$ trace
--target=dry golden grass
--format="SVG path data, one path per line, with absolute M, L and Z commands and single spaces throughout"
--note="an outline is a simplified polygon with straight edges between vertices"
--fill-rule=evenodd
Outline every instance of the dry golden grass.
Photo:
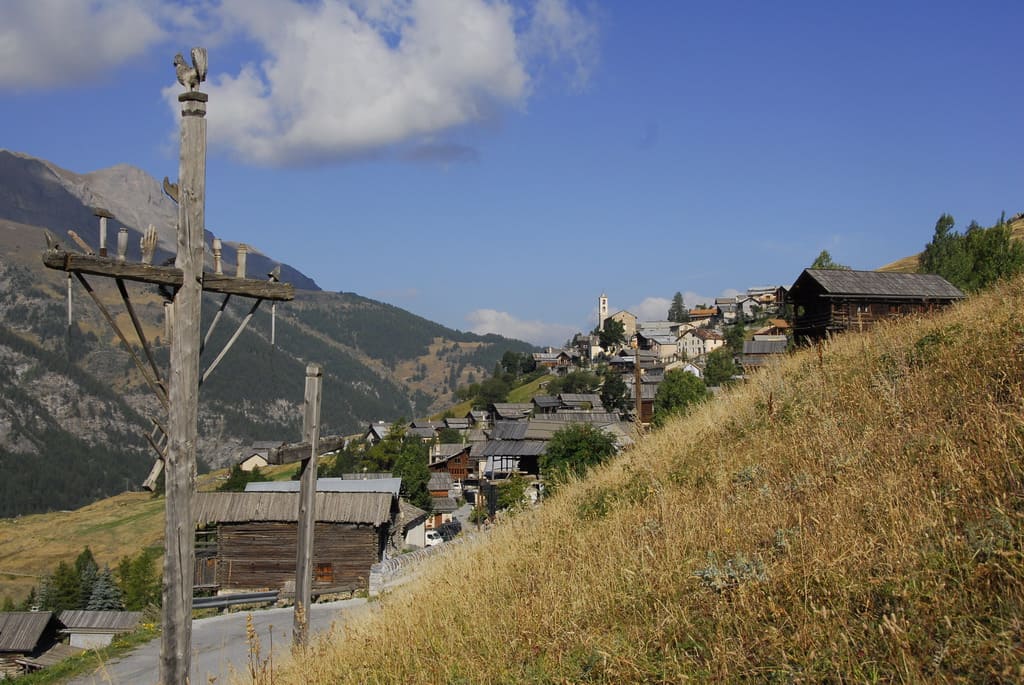
M 502 523 L 486 539 L 455 546 L 424 569 L 420 580 L 383 597 L 378 610 L 276 669 L 271 683 L 481 683 L 753 681 L 1018 682 L 1024 677 L 1024 488 L 1024 323 L 1024 280 L 1018 280 L 937 316 L 884 325 L 869 335 L 849 335 L 786 358 L 687 418 L 675 421 L 581 483 L 567 487 L 538 510 Z
M 0 597 L 9 596 L 18 601 L 24 598 L 32 586 L 39 587 L 39 577 L 51 573 L 60 561 L 72 562 L 85 546 L 89 546 L 99 564 L 115 567 L 123 556 L 136 554 L 147 546 L 162 544 L 164 520 L 164 500 L 152 498 L 149 493 L 124 493 L 73 511 L 58 512 L 0 520 Z
M 26 597 L 32 587 L 38 588 L 40 577 L 51 573 L 61 560 L 72 563 L 85 546 L 89 547 L 100 566 L 109 564 L 113 569 L 123 556 L 135 556 L 145 547 L 163 545 L 164 527 L 164 498 L 153 498 L 149 492 L 135 492 L 116 495 L 75 510 L 0 519 L 0 602 L 6 595 L 19 602 Z M 222 469 L 199 476 L 197 484 L 200 491 L 214 490 L 226 477 L 226 470 Z M 267 467 L 264 471 L 272 480 L 287 479 L 296 465 Z

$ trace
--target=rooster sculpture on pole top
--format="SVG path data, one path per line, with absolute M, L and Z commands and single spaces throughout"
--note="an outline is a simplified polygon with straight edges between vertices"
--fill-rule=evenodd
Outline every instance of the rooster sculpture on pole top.
M 206 80 L 207 72 L 207 49 L 199 47 L 191 49 L 190 54 L 193 66 L 188 65 L 181 53 L 175 55 L 173 63 L 175 67 L 177 79 L 189 92 L 197 91 L 200 83 Z

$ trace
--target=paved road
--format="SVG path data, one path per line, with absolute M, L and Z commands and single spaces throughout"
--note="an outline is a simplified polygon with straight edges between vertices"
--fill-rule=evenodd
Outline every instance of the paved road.
M 225 683 L 231 673 L 243 674 L 248 672 L 250 656 L 246 632 L 246 622 L 249 612 L 238 612 L 193 621 L 191 683 L 198 685 L 212 682 Z M 129 654 L 101 667 L 94 674 L 69 681 L 69 685 L 145 685 L 158 683 L 160 642 L 159 638 L 136 649 Z M 293 608 L 262 610 L 251 612 L 260 644 L 261 655 L 265 659 L 272 649 L 275 655 L 289 650 L 292 636 Z M 367 610 L 367 600 L 358 598 L 336 602 L 311 605 L 310 635 L 329 629 L 333 623 L 342 621 L 354 612 Z
M 231 613 L 193 621 L 191 684 L 225 683 L 231 673 L 248 674 L 250 657 L 246 629 L 247 616 L 252 615 L 264 660 L 273 647 L 274 654 L 288 651 L 292 637 L 293 608 Z M 67 685 L 154 685 L 158 682 L 160 642 L 159 638 L 102 667 L 92 674 L 69 681 Z M 368 610 L 370 606 L 365 599 L 358 598 L 336 602 L 311 605 L 310 635 L 329 629 L 333 623 L 340 623 L 353 613 Z M 468 523 L 468 516 L 472 509 L 468 504 L 455 511 L 455 517 L 462 521 L 464 534 L 470 537 L 476 534 L 475 527 Z M 414 565 L 385 582 L 386 587 L 393 587 L 416 578 L 418 574 Z

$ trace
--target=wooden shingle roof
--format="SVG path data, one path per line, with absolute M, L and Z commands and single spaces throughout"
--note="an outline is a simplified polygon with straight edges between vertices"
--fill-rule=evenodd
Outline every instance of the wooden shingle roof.
M 826 296 L 869 296 L 900 299 L 961 299 L 966 295 L 939 275 L 929 274 L 820 269 L 806 269 L 794 285 L 794 289 L 804 277 L 814 280 L 823 288 Z
M 245 523 L 257 521 L 296 522 L 298 517 L 299 492 L 214 492 L 210 493 L 195 493 L 194 518 L 196 525 L 201 526 L 219 523 Z M 316 497 L 315 520 L 319 522 L 381 525 L 389 521 L 393 497 L 392 493 L 375 493 L 371 492 L 351 493 L 317 492 Z
M 452 484 L 452 476 L 447 472 L 432 472 L 430 475 L 427 488 L 430 491 L 449 490 Z
M 142 612 L 71 610 L 65 610 L 60 613 L 58 619 L 62 626 L 64 631 L 85 632 L 114 633 L 129 632 L 135 630 L 142 617 Z
M 53 616 L 52 612 L 44 611 L 42 612 L 8 612 L 0 613 L 0 652 L 29 653 L 35 650 L 37 645 Z
M 317 478 L 316 483 L 316 492 L 347 493 L 389 493 L 395 497 L 399 496 L 402 478 L 392 477 L 386 478 L 374 478 L 358 479 L 330 477 Z M 289 481 L 273 481 L 251 482 L 246 484 L 245 493 L 300 492 L 301 485 L 299 481 L 287 480 Z

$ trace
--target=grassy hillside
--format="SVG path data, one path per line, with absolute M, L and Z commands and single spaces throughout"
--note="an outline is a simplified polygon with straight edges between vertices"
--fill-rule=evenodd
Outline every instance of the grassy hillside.
M 435 683 L 767 681 L 935 681 L 1018 682 L 1024 677 L 1024 356 L 1024 279 L 936 316 L 885 325 L 870 335 L 849 335 L 785 359 L 686 418 L 674 421 L 589 479 L 565 489 L 539 510 L 507 521 L 476 542 L 453 546 L 426 569 L 420 583 L 400 588 L 381 600 L 379 611 L 277 669 L 273 683 Z
M 122 557 L 135 555 L 148 546 L 163 545 L 165 499 L 153 497 L 150 493 L 135 492 L 116 495 L 73 510 L 0 519 L 0 600 L 7 596 L 18 602 L 24 599 L 32 586 L 38 589 L 40 577 L 53 571 L 60 561 L 72 562 L 85 546 L 90 547 L 99 565 L 115 567 Z M 200 491 L 214 490 L 227 476 L 227 469 L 222 469 L 198 476 L 197 484 Z M 287 480 L 296 469 L 295 463 L 265 468 L 262 472 L 273 480 Z

